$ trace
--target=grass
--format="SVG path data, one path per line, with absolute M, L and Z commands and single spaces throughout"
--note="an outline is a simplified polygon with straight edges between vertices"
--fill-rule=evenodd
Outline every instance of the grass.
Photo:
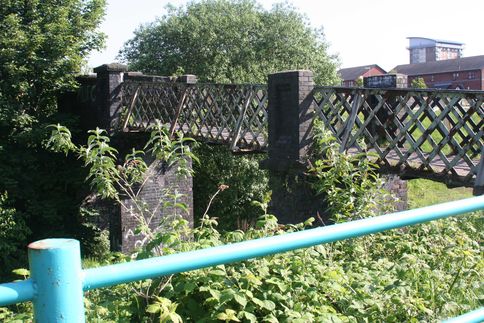
M 408 180 L 408 200 L 410 209 L 456 200 L 472 197 L 472 188 L 459 187 L 459 188 L 448 189 L 445 184 L 423 179 Z

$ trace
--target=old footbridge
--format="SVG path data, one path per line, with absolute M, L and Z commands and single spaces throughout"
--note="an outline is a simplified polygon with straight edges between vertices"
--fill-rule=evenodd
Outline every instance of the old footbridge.
M 63 98 L 63 104 L 79 112 L 86 127 L 102 126 L 112 133 L 125 134 L 145 132 L 155 120 L 160 120 L 173 132 L 178 131 L 206 142 L 226 145 L 236 153 L 267 152 L 268 157 L 264 166 L 278 176 L 285 176 L 302 164 L 312 140 L 313 119 L 320 119 L 339 141 L 342 150 L 352 153 L 369 152 L 382 173 L 395 174 L 403 178 L 426 178 L 445 183 L 449 186 L 461 186 L 474 187 L 475 194 L 481 194 L 484 186 L 483 146 L 484 140 L 484 92 L 480 91 L 388 88 L 351 88 L 315 86 L 311 71 L 289 71 L 269 75 L 267 84 L 260 85 L 248 84 L 200 84 L 192 74 L 176 78 L 150 76 L 135 72 L 127 72 L 126 67 L 119 64 L 108 64 L 96 68 L 97 77 L 80 78 L 81 87 L 77 92 Z M 302 194 L 293 200 L 287 198 L 289 193 L 285 191 L 277 192 L 273 187 L 273 200 L 279 194 L 282 202 L 281 208 L 298 215 L 307 203 Z

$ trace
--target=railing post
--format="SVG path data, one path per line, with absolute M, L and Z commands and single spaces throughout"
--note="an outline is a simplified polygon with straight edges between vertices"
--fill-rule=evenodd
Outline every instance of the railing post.
M 84 322 L 83 283 L 79 242 L 73 239 L 47 239 L 31 243 L 28 247 L 30 269 L 35 291 L 33 302 L 34 308 L 34 320 L 39 323 L 50 322 Z
M 482 147 L 481 150 L 481 155 L 480 162 L 477 167 L 477 171 L 473 193 L 475 196 L 482 195 L 484 194 L 484 147 Z

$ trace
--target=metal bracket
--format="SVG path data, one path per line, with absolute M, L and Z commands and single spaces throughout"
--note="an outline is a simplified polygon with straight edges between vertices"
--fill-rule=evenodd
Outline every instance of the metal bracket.
M 362 96 L 357 93 L 355 93 L 354 99 L 352 103 L 352 108 L 350 116 L 347 121 L 345 128 L 345 132 L 343 136 L 342 142 L 340 148 L 340 153 L 344 152 L 347 148 L 348 141 L 351 133 L 351 131 L 355 123 L 356 117 L 357 115 L 362 102 L 361 97 Z
M 169 133 L 171 138 L 172 137 L 173 137 L 178 120 L 185 101 L 186 99 L 188 87 L 185 86 L 182 91 L 181 97 L 176 108 L 175 116 L 170 126 Z
M 122 131 L 124 132 L 128 132 L 129 131 L 127 128 L 129 121 L 129 119 L 132 113 L 138 94 L 139 90 L 141 85 L 139 84 L 137 87 L 135 92 L 130 103 L 130 106 L 127 114 L 123 123 Z
M 231 151 L 235 151 L 236 145 L 239 139 L 242 125 L 245 117 L 246 112 L 249 106 L 252 99 L 253 94 L 252 90 L 248 95 L 240 115 L 237 121 L 236 126 L 235 133 L 229 148 Z

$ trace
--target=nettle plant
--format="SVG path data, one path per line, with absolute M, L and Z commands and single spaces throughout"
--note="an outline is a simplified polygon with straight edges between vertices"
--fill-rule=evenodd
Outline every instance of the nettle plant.
M 436 321 L 446 317 L 451 317 L 479 306 L 480 284 L 483 269 L 479 246 L 475 239 L 483 235 L 474 228 L 477 217 L 471 216 L 463 219 L 450 219 L 420 226 L 410 227 L 405 231 L 392 231 L 348 241 L 343 241 L 245 261 L 186 272 L 171 276 L 162 289 L 154 292 L 149 304 L 140 302 L 139 297 L 130 291 L 129 284 L 89 292 L 87 310 L 88 321 L 99 322 L 218 322 L 409 322 Z M 219 231 L 217 219 L 204 215 L 198 228 L 187 228 L 190 239 L 183 239 L 179 229 L 165 234 L 170 243 L 166 245 L 170 252 L 181 252 L 302 230 L 311 226 L 313 219 L 297 225 L 279 225 L 275 216 L 263 214 L 252 229 L 224 232 Z
M 309 162 L 310 166 L 309 173 L 313 189 L 324 198 L 328 205 L 332 220 L 337 223 L 376 215 L 379 213 L 392 211 L 396 199 L 387 191 L 383 189 L 384 181 L 377 173 L 378 166 L 371 161 L 371 152 L 366 152 L 354 155 L 340 150 L 340 145 L 331 132 L 325 128 L 322 121 L 315 119 L 313 129 L 314 136 L 311 156 Z M 365 142 L 359 141 L 359 147 L 366 147 Z
M 119 163 L 120 158 L 117 150 L 110 145 L 110 139 L 105 130 L 100 129 L 90 130 L 86 146 L 73 144 L 69 129 L 61 125 L 52 125 L 53 130 L 50 137 L 46 143 L 46 147 L 54 152 L 74 153 L 82 160 L 89 171 L 87 178 L 95 192 L 102 198 L 115 200 L 130 216 L 134 218 L 137 224 L 133 234 L 142 237 L 136 243 L 138 251 L 133 257 L 142 258 L 150 256 L 159 256 L 163 254 L 163 246 L 162 235 L 164 231 L 172 229 L 173 221 L 181 221 L 183 213 L 189 212 L 186 204 L 180 202 L 182 195 L 175 189 L 169 187 L 163 189 L 162 197 L 155 206 L 150 205 L 141 197 L 141 192 L 152 175 L 143 157 L 148 154 L 157 161 L 161 162 L 164 169 L 175 167 L 175 173 L 179 178 L 194 175 L 189 160 L 197 162 L 198 158 L 192 153 L 192 147 L 197 144 L 194 139 L 184 137 L 182 133 L 177 133 L 175 137 L 171 138 L 167 130 L 158 120 L 150 128 L 150 137 L 143 150 L 134 150 L 125 156 L 123 162 Z M 160 224 L 154 228 L 153 223 L 161 208 L 170 207 L 174 212 L 168 216 L 164 216 Z

